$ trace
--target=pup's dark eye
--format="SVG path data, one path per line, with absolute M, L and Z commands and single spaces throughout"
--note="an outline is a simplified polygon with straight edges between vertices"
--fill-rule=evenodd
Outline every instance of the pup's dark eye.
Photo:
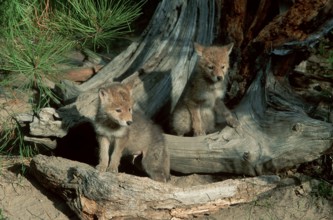
M 213 65 L 209 65 L 208 68 L 209 70 L 213 70 L 214 68 L 214 66 Z
M 117 112 L 119 113 L 123 111 L 120 109 L 116 109 L 116 113 Z
M 225 66 L 222 66 L 221 68 L 222 70 L 225 69 Z
M 133 109 L 129 108 L 129 112 L 133 111 L 131 110 Z

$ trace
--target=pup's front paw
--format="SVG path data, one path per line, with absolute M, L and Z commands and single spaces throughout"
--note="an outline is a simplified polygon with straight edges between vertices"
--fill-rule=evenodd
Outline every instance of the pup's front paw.
M 108 166 L 106 170 L 107 172 L 118 173 L 118 168 L 119 167 L 115 166 L 109 165 L 111 166 Z
M 194 136 L 201 136 L 206 135 L 205 131 L 201 130 L 196 130 L 198 131 L 194 131 Z
M 102 164 L 98 164 L 96 167 L 97 170 L 101 172 L 105 172 L 107 168 L 108 167 Z
M 229 117 L 231 118 L 227 118 L 227 120 L 226 120 L 228 125 L 229 125 L 234 128 L 238 127 L 240 124 L 240 122 L 234 117 Z

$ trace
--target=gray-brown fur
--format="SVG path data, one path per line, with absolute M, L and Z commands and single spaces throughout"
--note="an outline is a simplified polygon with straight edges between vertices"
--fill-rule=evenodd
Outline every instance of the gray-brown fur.
M 100 89 L 99 94 L 100 101 L 97 114 L 94 122 L 98 140 L 100 147 L 99 163 L 96 168 L 101 171 L 118 172 L 118 168 L 122 155 L 138 155 L 142 154 L 142 167 L 151 178 L 158 181 L 165 182 L 170 178 L 170 157 L 165 143 L 163 134 L 161 129 L 150 120 L 140 113 L 136 112 L 132 113 L 131 109 L 133 105 L 131 94 L 131 89 L 126 85 L 119 83 L 114 83 L 106 87 Z M 110 158 L 110 145 L 114 147 Z
M 239 122 L 237 120 L 223 102 L 223 99 L 225 95 L 228 80 L 229 58 L 233 45 L 231 44 L 220 47 L 215 46 L 205 47 L 199 44 L 195 43 L 194 47 L 199 57 L 193 74 L 194 74 L 193 78 L 189 83 L 184 92 L 184 94 L 178 103 L 172 115 L 171 125 L 174 132 L 178 135 L 193 134 L 194 136 L 203 135 L 216 131 L 216 124 L 223 119 L 231 126 L 234 127 L 238 126 Z

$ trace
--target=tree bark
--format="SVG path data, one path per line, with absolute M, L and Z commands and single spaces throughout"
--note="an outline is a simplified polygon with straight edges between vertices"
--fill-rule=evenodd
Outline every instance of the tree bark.
M 253 201 L 259 195 L 276 187 L 279 182 L 279 177 L 275 176 L 265 176 L 253 178 L 234 179 L 203 185 L 199 185 L 185 188 L 181 188 L 168 184 L 157 182 L 148 178 L 131 176 L 126 174 L 104 173 L 100 173 L 92 167 L 82 163 L 71 161 L 61 158 L 38 155 L 31 160 L 30 170 L 35 177 L 47 188 L 55 192 L 65 199 L 73 211 L 82 219 L 129 219 L 133 218 L 154 219 L 180 219 L 189 218 L 195 215 L 216 211 L 234 204 Z
M 264 63 L 262 57 L 268 55 L 277 48 L 284 48 L 280 62 L 280 67 L 288 67 L 289 71 L 282 69 L 276 72 L 280 75 L 287 75 L 293 67 L 299 63 L 301 59 L 306 59 L 308 55 L 307 51 L 317 43 L 319 42 L 319 37 L 332 28 L 333 4 L 332 0 L 304 0 L 289 1 L 290 5 L 281 12 L 278 6 L 282 3 L 287 1 L 273 1 L 260 0 L 257 7 L 251 10 L 251 5 L 248 4 L 248 10 L 244 11 L 234 2 L 230 7 L 227 3 L 225 10 L 225 17 L 222 16 L 222 20 L 227 21 L 220 23 L 224 26 L 220 29 L 230 30 L 222 35 L 225 39 L 235 40 L 240 49 L 235 49 L 237 60 L 234 68 L 237 73 L 237 83 L 233 82 L 237 88 L 237 92 L 230 97 L 231 104 L 235 105 L 244 95 L 258 72 L 258 68 Z M 293 52 L 298 59 L 290 60 L 290 57 L 284 56 Z M 289 45 L 294 45 L 291 50 L 288 50 Z M 295 42 L 298 42 L 298 48 L 295 47 Z M 241 28 L 244 34 L 239 34 Z

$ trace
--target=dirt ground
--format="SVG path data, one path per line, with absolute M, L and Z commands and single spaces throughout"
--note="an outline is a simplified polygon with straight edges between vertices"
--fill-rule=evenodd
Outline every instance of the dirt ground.
M 286 178 L 282 180 L 283 184 L 265 195 L 261 195 L 256 201 L 250 203 L 235 205 L 218 211 L 214 213 L 208 213 L 203 215 L 193 216 L 194 219 L 225 220 L 260 219 L 264 220 L 279 219 L 299 219 L 306 220 L 321 219 L 325 220 L 333 219 L 333 199 L 325 199 L 326 194 L 332 193 L 332 185 L 328 185 L 330 188 L 321 187 L 323 182 L 300 174 L 294 174 L 292 178 Z M 28 166 L 25 175 L 20 175 L 22 168 L 22 160 L 18 158 L 1 158 L 0 189 L 0 220 L 6 219 L 11 220 L 43 219 L 62 220 L 73 220 L 78 219 L 61 198 L 43 188 L 33 177 L 29 175 Z M 206 184 L 212 182 L 212 177 L 208 175 L 189 175 L 191 176 L 181 177 L 172 176 L 171 183 L 180 187 L 191 185 Z M 24 166 L 29 164 L 28 160 L 23 161 Z

